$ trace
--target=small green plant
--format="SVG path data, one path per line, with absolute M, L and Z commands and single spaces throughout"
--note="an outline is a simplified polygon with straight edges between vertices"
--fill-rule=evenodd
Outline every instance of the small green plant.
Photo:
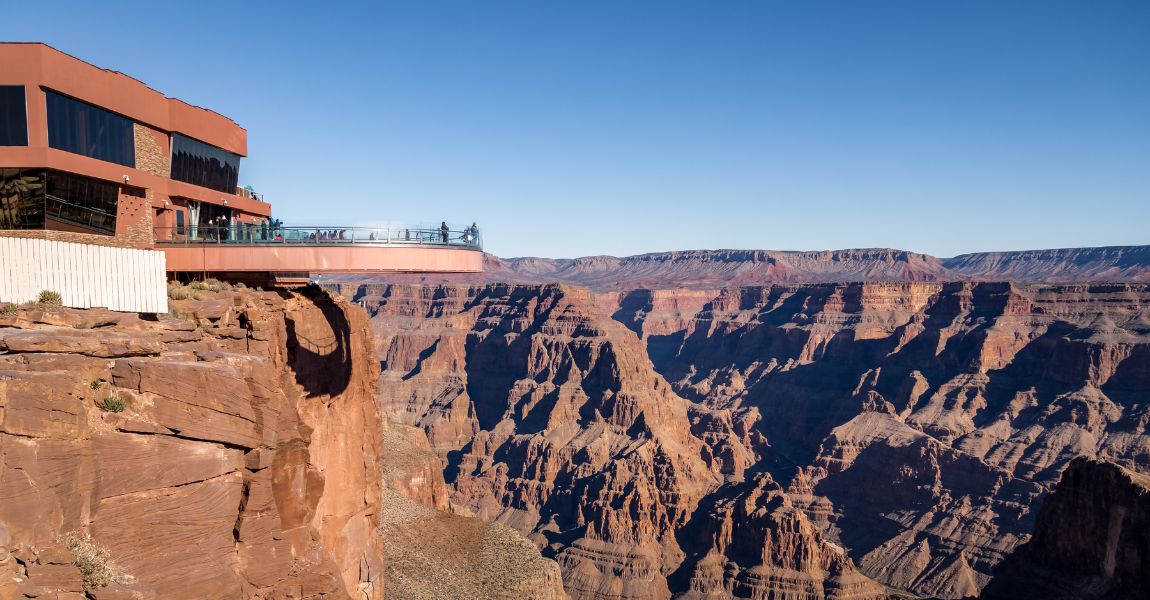
M 16 304 L 8 303 L 0 303 L 0 316 L 12 316 L 16 315 L 18 311 L 18 307 Z
M 58 306 L 62 305 L 62 296 L 57 292 L 49 290 L 44 290 L 39 293 L 37 301 L 41 304 Z
M 95 379 L 90 382 L 90 388 L 91 390 L 95 390 L 99 389 L 102 385 L 103 381 L 99 379 Z
M 88 533 L 73 531 L 60 535 L 58 540 L 65 544 L 74 557 L 74 564 L 81 573 L 84 587 L 88 590 L 107 586 L 116 580 L 117 570 L 116 566 L 110 559 L 110 554 L 109 550 L 93 541 Z
M 106 412 L 120 413 L 126 409 L 126 402 L 122 399 L 115 396 L 108 396 L 97 403 L 98 408 Z
M 209 285 L 205 282 L 199 281 L 195 281 L 188 285 L 192 290 L 201 291 L 206 291 L 209 289 Z

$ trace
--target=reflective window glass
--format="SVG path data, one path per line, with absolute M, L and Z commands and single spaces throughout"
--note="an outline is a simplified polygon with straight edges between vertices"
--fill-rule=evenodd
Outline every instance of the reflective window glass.
M 27 121 L 25 91 L 24 86 L 14 86 L 6 85 L 0 87 L 0 146 L 24 146 L 28 145 L 27 130 Z
M 42 229 L 44 225 L 44 172 L 18 169 L 0 169 L 0 229 Z
M 176 180 L 231 194 L 236 193 L 240 160 L 240 156 L 197 140 L 178 134 L 172 134 L 171 178 Z
M 46 179 L 45 210 L 47 222 L 47 228 L 67 230 L 93 230 L 92 233 L 114 234 L 115 230 L 119 191 L 119 185 L 110 182 L 58 172 L 49 171 Z
M 130 167 L 135 167 L 135 148 L 133 122 L 124 117 L 80 101 L 49 91 L 46 93 L 49 143 L 50 147 Z

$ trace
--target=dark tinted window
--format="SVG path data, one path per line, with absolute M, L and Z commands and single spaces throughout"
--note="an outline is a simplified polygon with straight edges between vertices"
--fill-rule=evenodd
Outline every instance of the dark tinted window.
M 45 202 L 45 211 L 49 229 L 72 229 L 77 227 L 91 230 L 95 233 L 114 234 L 115 230 L 119 188 L 117 184 L 95 179 L 58 172 L 49 171 L 47 175 Z M 61 226 L 54 226 L 54 222 Z
M 42 229 L 44 225 L 44 171 L 36 171 L 13 169 L 0 169 L 0 229 Z
M 172 134 L 172 148 L 171 175 L 173 179 L 232 194 L 236 193 L 240 160 L 240 156 L 219 148 L 179 134 Z
M 88 104 L 48 91 L 46 91 L 49 145 L 54 148 L 130 167 L 135 167 L 133 124 L 131 120 Z
M 27 126 L 25 92 L 23 86 L 0 86 L 0 146 L 26 146 L 28 142 L 27 137 Z

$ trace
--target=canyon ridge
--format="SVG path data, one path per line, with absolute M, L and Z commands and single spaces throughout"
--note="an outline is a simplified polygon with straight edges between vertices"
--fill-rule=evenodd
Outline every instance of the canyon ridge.
M 368 309 L 381 363 L 380 398 L 385 414 L 424 431 L 442 463 L 453 510 L 514 527 L 560 564 L 567 593 L 576 598 L 871 598 L 899 596 L 962 598 L 980 595 L 1004 560 L 1031 538 L 1038 509 L 1072 460 L 1083 455 L 1144 473 L 1150 466 L 1146 395 L 1150 387 L 1150 251 L 1147 246 L 976 254 L 942 260 L 892 249 L 800 253 L 705 251 L 564 260 L 487 258 L 491 268 L 481 276 L 389 277 L 387 283 L 333 282 L 327 285 Z
M 170 315 L 152 315 L 29 305 L 0 311 L 0 598 L 283 598 L 792 599 L 1145 597 L 1148 474 L 1150 470 L 1150 263 L 1145 246 L 972 255 L 945 260 L 893 250 L 815 252 L 703 251 L 564 261 L 485 258 L 492 267 L 482 276 L 344 278 L 292 291 L 263 292 L 219 283 L 199 292 L 175 284 Z

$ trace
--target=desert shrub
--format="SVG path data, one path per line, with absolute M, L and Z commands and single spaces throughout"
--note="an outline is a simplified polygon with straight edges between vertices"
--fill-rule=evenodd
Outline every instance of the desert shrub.
M 99 379 L 95 379 L 90 382 L 90 389 L 92 390 L 96 390 L 100 388 L 103 383 L 103 381 Z
M 61 535 L 59 540 L 65 544 L 74 557 L 74 564 L 82 574 L 84 587 L 89 590 L 109 585 L 116 579 L 116 566 L 110 559 L 110 554 L 109 550 L 93 541 L 88 533 L 73 531 Z
M 16 315 L 18 311 L 18 307 L 16 304 L 8 303 L 0 303 L 0 316 L 11 316 Z
M 49 290 L 43 290 L 38 294 L 37 302 L 41 304 L 52 305 L 58 306 L 63 304 L 61 295 L 57 292 Z
M 229 291 L 233 290 L 234 286 L 230 283 L 224 282 L 214 278 L 207 278 L 204 283 L 207 285 L 207 289 L 214 292 Z
M 201 291 L 205 291 L 209 290 L 209 286 L 206 282 L 200 281 L 196 281 L 189 284 L 189 286 L 192 290 Z
M 112 412 L 116 413 L 123 412 L 126 408 L 126 402 L 122 399 L 115 396 L 108 396 L 97 403 L 98 408 L 106 412 Z

